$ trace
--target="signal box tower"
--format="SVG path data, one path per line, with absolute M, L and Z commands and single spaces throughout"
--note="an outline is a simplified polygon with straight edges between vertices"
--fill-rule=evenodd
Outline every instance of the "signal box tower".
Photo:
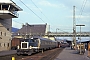
M 11 44 L 12 36 L 11 38 L 12 33 L 11 35 L 12 22 L 12 18 L 18 18 L 19 14 L 16 12 L 21 11 L 23 10 L 18 6 L 11 0 L 0 0 L 0 51 L 6 50 L 10 50 L 11 48 Z

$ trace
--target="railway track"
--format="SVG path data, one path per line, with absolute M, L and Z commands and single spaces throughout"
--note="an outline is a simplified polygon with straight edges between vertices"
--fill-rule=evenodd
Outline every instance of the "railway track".
M 64 49 L 62 48 L 58 48 L 50 50 L 49 50 L 42 52 L 44 53 L 41 52 L 34 54 L 30 56 L 25 55 L 21 55 L 19 56 L 15 54 L 11 55 L 3 56 L 0 57 L 0 60 L 11 60 L 12 57 L 15 57 L 15 60 L 52 60 Z
M 41 60 L 52 60 L 56 57 L 57 57 L 59 53 L 64 49 L 62 48 L 63 49 L 58 48 L 60 49 L 52 50 L 52 52 L 45 56 L 40 59 Z

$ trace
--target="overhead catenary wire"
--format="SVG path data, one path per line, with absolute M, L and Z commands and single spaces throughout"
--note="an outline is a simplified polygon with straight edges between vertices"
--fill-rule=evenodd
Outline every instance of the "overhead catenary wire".
M 81 8 L 81 16 L 82 14 L 84 9 L 87 1 L 88 0 L 84 0 Z
M 33 13 L 41 20 L 45 23 L 45 21 L 41 19 L 43 18 L 40 17 L 30 8 L 21 0 L 18 0 L 25 6 Z
M 18 25 L 22 25 L 24 24 L 17 21 L 13 20 L 14 22 L 12 23 L 16 22 Z
M 87 0 L 83 0 L 83 2 L 80 10 L 79 19 L 81 18 L 84 10 L 85 6 L 87 2 Z
M 49 20 L 47 17 L 39 8 L 33 1 L 34 0 L 31 0 L 33 4 L 37 7 L 42 14 Z M 53 28 L 49 27 L 53 30 L 54 32 Z M 66 32 L 64 31 L 60 29 L 61 31 Z M 53 25 L 53 24 L 52 23 L 52 25 Z
M 36 4 L 31 0 L 33 4 L 37 7 L 42 14 L 49 20 L 46 15 L 42 12 Z
M 25 8 L 26 7 L 32 12 L 40 19 L 45 23 L 45 21 L 41 19 L 43 18 L 40 17 L 30 8 L 21 0 L 19 0 L 24 6 L 25 4 Z M 33 4 L 37 7 L 44 16 L 49 20 L 45 15 L 45 14 L 42 13 L 42 12 L 32 0 L 31 0 Z M 22 24 L 22 23 L 15 21 L 13 21 L 21 24 Z M 52 27 L 50 27 L 53 31 L 54 31 Z M 61 30 L 61 29 L 60 28 L 60 30 Z M 62 31 L 63 31 L 63 30 L 62 29 Z
M 31 0 L 33 4 L 37 7 L 42 14 L 49 20 L 46 16 L 39 8 L 35 3 Z M 50 28 L 54 31 L 51 27 Z
M 17 21 L 13 20 L 13 21 L 17 23 L 21 24 L 23 24 Z
M 40 18 L 42 17 L 40 17 L 32 10 L 23 2 L 20 0 L 21 4 L 22 3 L 31 11 L 40 19 L 45 23 L 45 21 Z M 9 26 L 12 26 L 6 22 L 3 22 Z M 17 23 L 21 24 L 23 24 L 19 22 L 12 20 Z

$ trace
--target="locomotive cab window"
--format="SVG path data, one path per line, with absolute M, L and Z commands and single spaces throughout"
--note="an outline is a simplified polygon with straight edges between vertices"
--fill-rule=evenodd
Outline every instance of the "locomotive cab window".
M 28 49 L 28 42 L 22 42 L 21 45 L 21 49 Z
M 36 39 L 32 39 L 29 41 L 29 45 L 33 47 L 37 47 L 38 43 L 38 40 Z

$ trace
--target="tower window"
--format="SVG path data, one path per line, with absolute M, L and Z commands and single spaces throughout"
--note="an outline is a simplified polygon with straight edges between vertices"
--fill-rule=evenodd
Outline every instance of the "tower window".
M 2 9 L 4 10 L 8 10 L 8 5 L 2 5 Z
M 9 31 L 9 28 L 6 29 Z

